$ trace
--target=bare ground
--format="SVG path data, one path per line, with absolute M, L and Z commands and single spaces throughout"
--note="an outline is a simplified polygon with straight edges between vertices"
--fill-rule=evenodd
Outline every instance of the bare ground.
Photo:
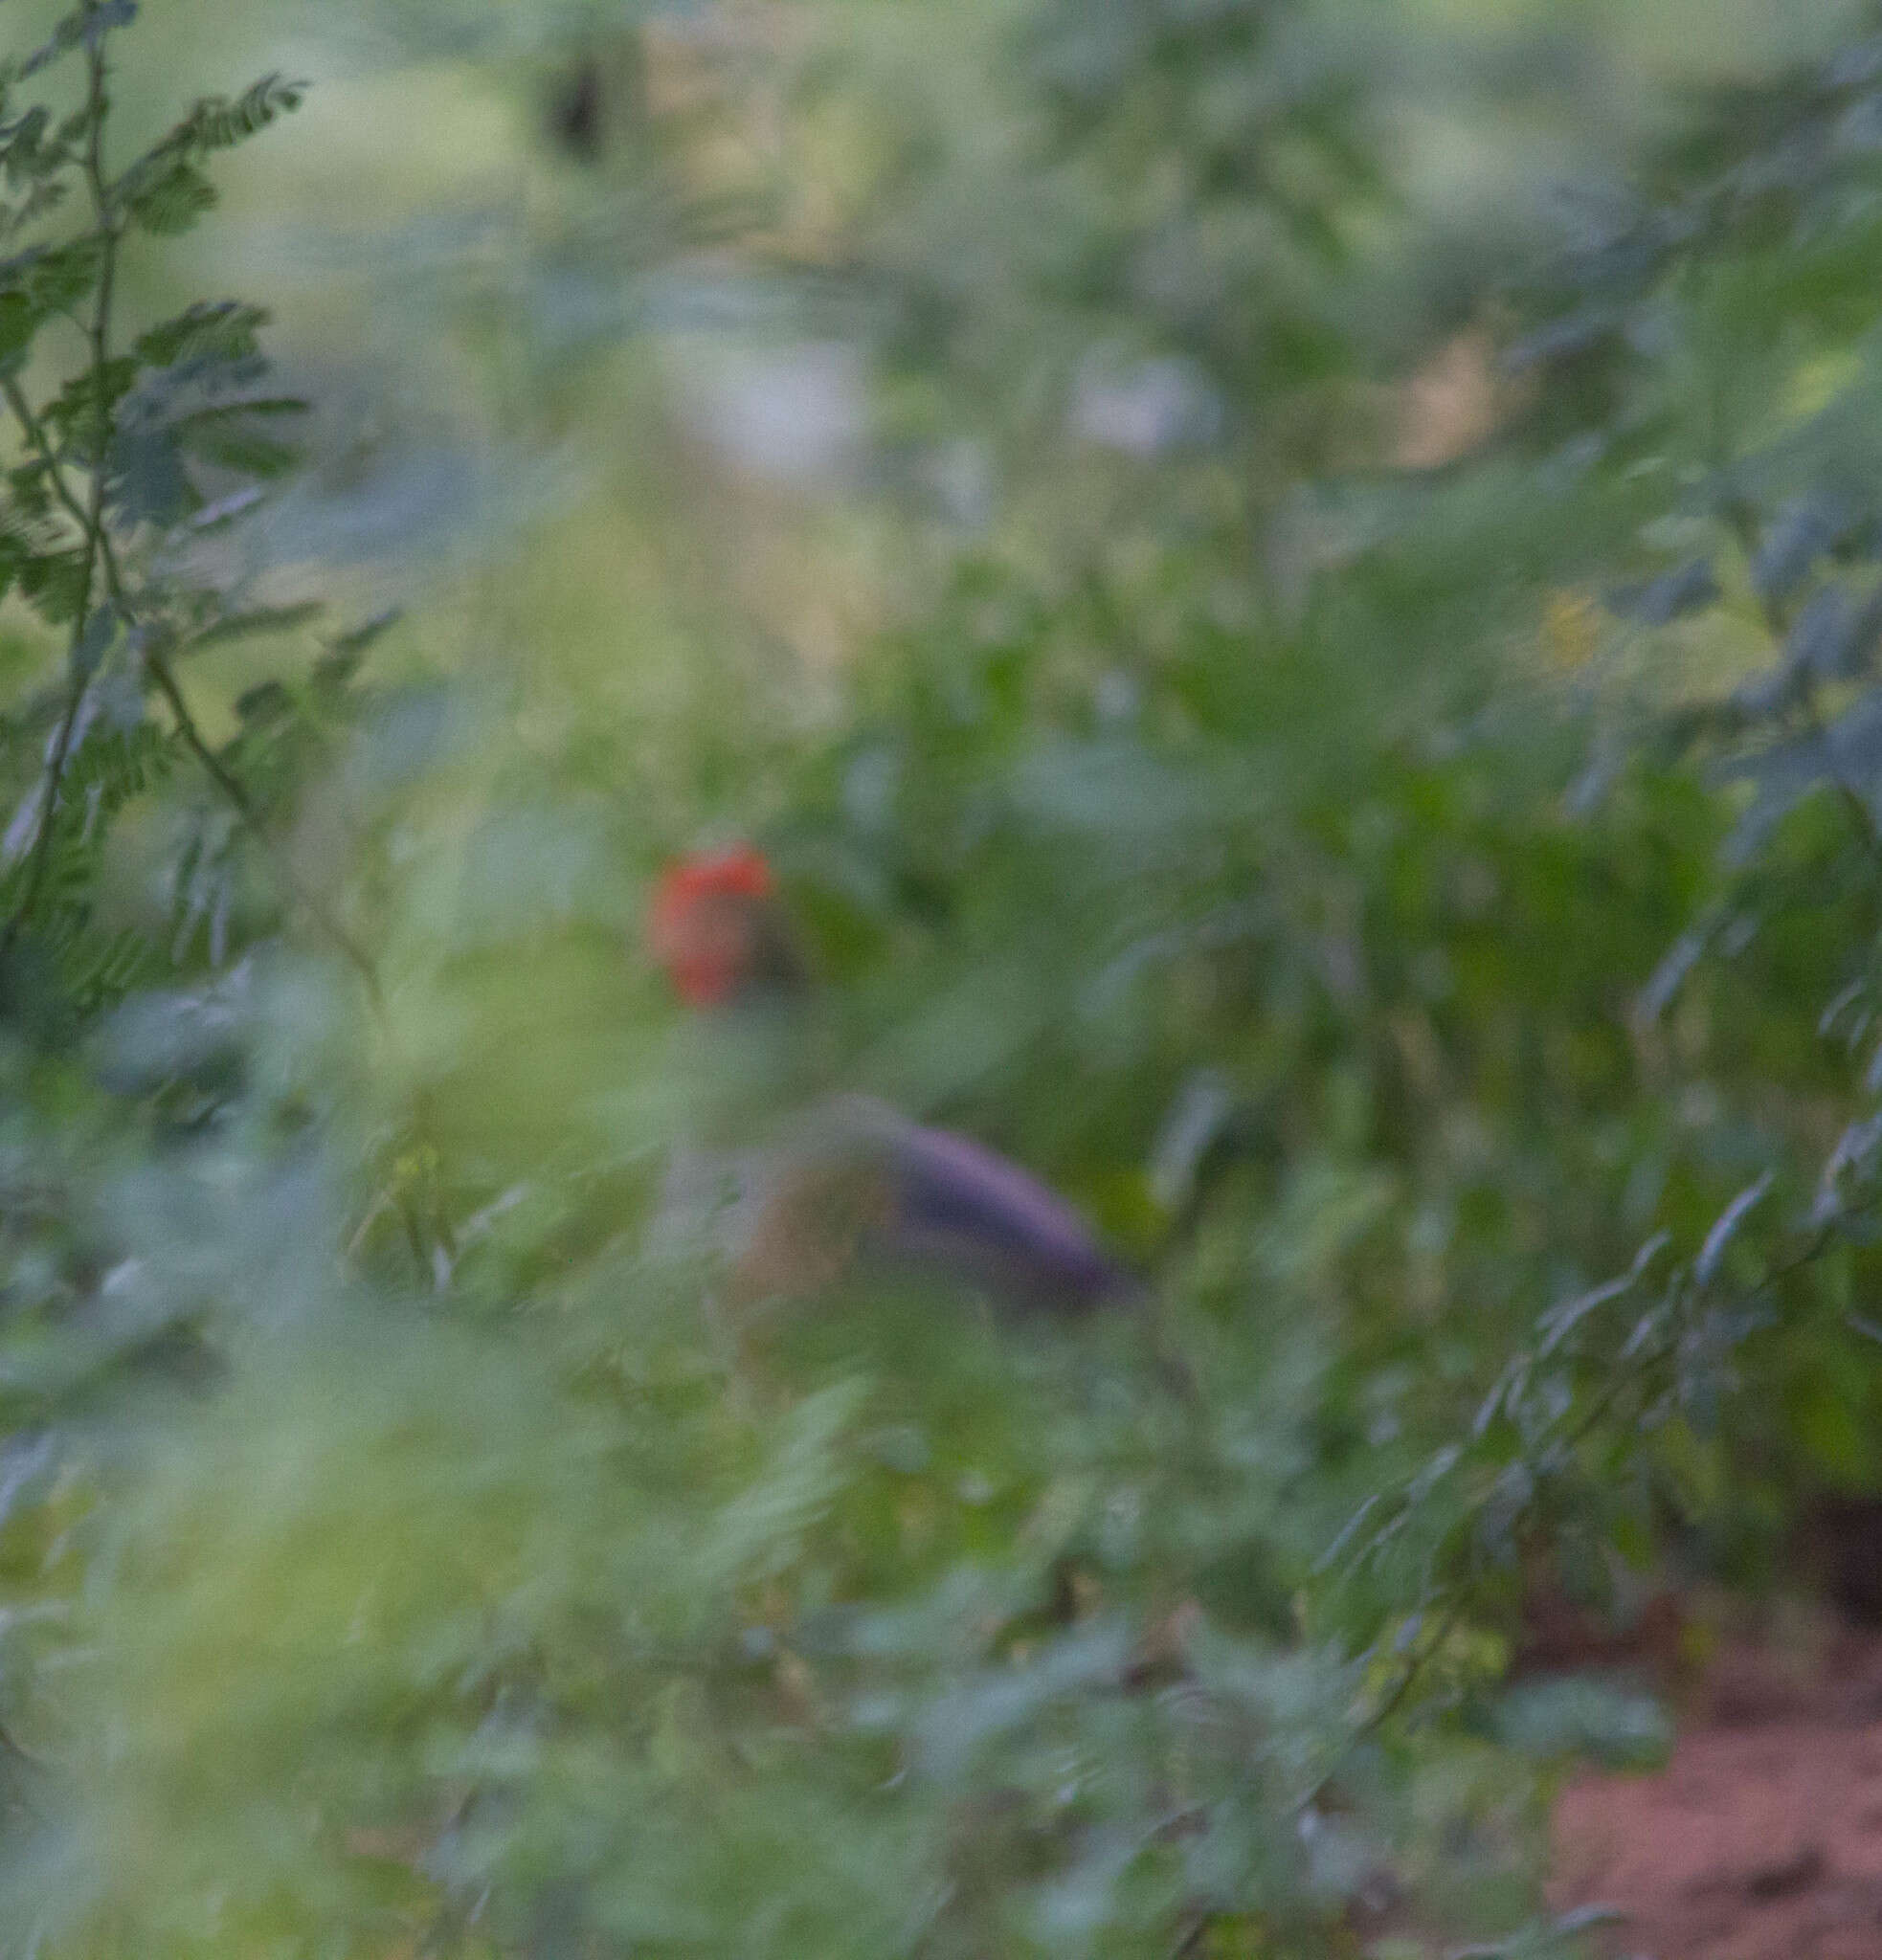
M 1882 1960 L 1882 1638 L 1842 1635 L 1810 1650 L 1744 1644 L 1727 1650 L 1707 1672 L 1668 1767 L 1653 1776 L 1582 1774 L 1564 1792 L 1555 1815 L 1551 1902 L 1559 1909 L 1600 1903 L 1627 1915 L 1609 1942 L 1611 1953 L 1662 1960 Z

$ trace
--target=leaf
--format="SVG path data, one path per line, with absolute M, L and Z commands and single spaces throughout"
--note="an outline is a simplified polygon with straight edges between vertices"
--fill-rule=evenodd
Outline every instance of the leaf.
M 19 367 L 46 315 L 25 293 L 16 292 L 0 292 L 0 368 L 11 371 Z
M 274 72 L 256 81 L 236 99 L 215 96 L 199 99 L 182 120 L 126 171 L 120 183 L 130 185 L 132 196 L 140 192 L 144 183 L 178 160 L 188 161 L 240 144 L 299 107 L 308 85 L 303 81 L 288 81 Z
M 1029 1725 L 1055 1703 L 1083 1689 L 1109 1686 L 1117 1681 L 1131 1653 L 1129 1630 L 1113 1621 L 1068 1634 L 1053 1641 L 1023 1667 L 983 1673 L 940 1696 L 923 1716 L 918 1727 L 920 1758 L 926 1773 L 947 1780 L 964 1773 L 977 1751 Z
M 183 641 L 183 650 L 193 651 L 231 640 L 295 631 L 317 619 L 325 609 L 321 601 L 308 601 L 286 606 L 256 608 L 224 616 L 206 629 Z
M 334 657 L 355 657 L 363 653 L 379 637 L 402 618 L 402 609 L 392 605 L 329 642 L 329 654 Z
M 1866 692 L 1830 724 L 1824 738 L 1835 782 L 1863 797 L 1873 810 L 1882 794 L 1882 688 Z
M 121 421 L 112 438 L 108 469 L 109 498 L 117 517 L 132 526 L 145 522 L 166 529 L 192 512 L 200 498 L 186 470 L 182 455 L 169 431 L 161 428 L 129 426 Z
M 140 362 L 157 368 L 207 361 L 236 362 L 253 358 L 258 352 L 258 332 L 270 321 L 266 309 L 235 301 L 196 302 L 181 313 L 145 331 L 132 343 L 132 351 Z
M 1660 961 L 1636 999 L 1634 1013 L 1637 1023 L 1649 1027 L 1663 1013 L 1712 944 L 1724 922 L 1722 913 L 1714 907 L 1702 919 L 1681 933 Z
M 1784 660 L 1746 680 L 1734 689 L 1730 699 L 1731 706 L 1752 722 L 1773 719 L 1794 704 L 1802 692 L 1804 678 L 1792 662 Z
M 1817 558 L 1831 547 L 1840 526 L 1831 512 L 1818 501 L 1800 499 L 1786 504 L 1766 529 L 1751 561 L 1750 575 L 1756 592 L 1768 604 L 1781 604 L 1801 583 Z
M 0 126 L 0 168 L 11 188 L 17 188 L 39 174 L 38 162 L 43 153 L 41 140 L 50 123 L 50 113 L 44 105 L 35 105 L 14 122 Z
M 126 213 L 134 223 L 154 235 L 168 237 L 185 234 L 217 203 L 217 192 L 208 179 L 190 163 L 179 160 L 123 201 Z
M 93 288 L 102 262 L 103 241 L 95 234 L 87 234 L 60 247 L 34 247 L 0 261 L 0 295 L 15 297 L 32 310 L 34 326 L 55 314 L 70 311 Z
M 1769 1192 L 1775 1182 L 1775 1172 L 1769 1169 L 1739 1192 L 1711 1228 L 1694 1263 L 1693 1278 L 1701 1287 L 1711 1282 L 1726 1251 L 1751 1210 Z
M 1672 1728 L 1664 1710 L 1654 1699 L 1593 1676 L 1572 1676 L 1524 1682 L 1507 1692 L 1498 1704 L 1495 1720 L 1499 1739 L 1521 1753 L 1545 1759 L 1589 1755 L 1610 1768 L 1642 1770 L 1662 1764 L 1672 1743 Z
M 0 528 L 0 599 L 11 590 L 33 554 L 30 546 L 10 529 Z
M 82 546 L 32 557 L 20 566 L 16 581 L 18 590 L 49 624 L 65 625 L 77 614 L 88 586 L 89 550 Z
M 1756 785 L 1757 795 L 1727 839 L 1721 855 L 1729 865 L 1745 864 L 1780 822 L 1810 795 L 1827 787 L 1846 791 L 1874 811 L 1882 801 L 1882 689 L 1863 694 L 1825 730 L 1813 730 L 1791 741 L 1774 742 L 1729 761 L 1716 771 L 1720 779 L 1747 778 Z
M 1499 364 L 1506 374 L 1517 378 L 1537 366 L 1571 359 L 1619 336 L 1622 322 L 1605 308 L 1573 314 L 1550 323 L 1524 337 L 1505 351 Z
M 271 679 L 244 691 L 235 702 L 235 712 L 245 726 L 259 728 L 273 724 L 292 712 L 293 698 L 280 681 Z
M 357 672 L 370 646 L 403 616 L 400 607 L 390 607 L 355 628 L 328 642 L 327 649 L 314 664 L 310 679 L 317 695 L 325 699 L 329 705 Z
M 1512 1408 L 1526 1386 L 1529 1370 L 1519 1358 L 1509 1364 L 1478 1407 L 1470 1426 L 1472 1440 L 1481 1440 L 1500 1415 Z
M 68 184 L 54 178 L 36 183 L 18 204 L 0 212 L 0 238 L 11 237 L 58 207 L 68 195 Z
M 1661 626 L 1683 614 L 1712 604 L 1720 596 L 1709 558 L 1699 557 L 1651 581 L 1616 588 L 1606 597 L 1609 610 L 1650 627 Z
M 1669 1242 L 1669 1234 L 1662 1232 L 1649 1238 L 1639 1250 L 1628 1271 L 1550 1310 L 1543 1320 L 1543 1338 L 1537 1349 L 1538 1358 L 1549 1357 L 1591 1312 L 1637 1287 L 1648 1267 Z
M 0 125 L 0 169 L 10 189 L 27 191 L 23 202 L 8 215 L 8 230 L 17 230 L 35 212 L 49 208 L 45 193 L 62 189 L 52 180 L 75 156 L 75 131 L 63 123 L 48 138 L 50 116 L 44 105 L 36 105 L 11 123 Z
M 1176 1212 L 1192 1192 L 1199 1169 L 1236 1113 L 1235 1096 L 1227 1079 L 1218 1071 L 1204 1069 L 1189 1075 L 1165 1116 L 1151 1150 L 1150 1180 L 1153 1192 L 1164 1212 Z
M 266 493 L 258 484 L 247 484 L 193 512 L 190 522 L 193 529 L 205 531 L 226 524 L 259 502 Z
M 1381 1494 L 1374 1491 L 1366 1497 L 1312 1566 L 1312 1573 L 1317 1577 L 1332 1570 L 1336 1564 L 1381 1501 Z
M 1787 638 L 1785 654 L 1788 666 L 1823 682 L 1854 679 L 1869 669 L 1878 643 L 1882 643 L 1882 585 L 1860 604 L 1846 586 L 1828 585 L 1813 595 L 1799 613 Z
M 1819 1192 L 1812 1210 L 1812 1225 L 1820 1227 L 1838 1217 L 1848 1202 L 1842 1189 L 1844 1179 L 1853 1173 L 1871 1176 L 1878 1147 L 1882 1146 L 1882 1113 L 1848 1125 L 1840 1135 L 1821 1173 Z
M 280 475 L 299 458 L 299 448 L 269 432 L 266 423 L 305 413 L 306 403 L 295 398 L 273 398 L 224 404 L 176 416 L 168 426 L 179 447 L 208 462 L 262 478 Z
M 166 237 L 189 230 L 215 202 L 216 192 L 197 166 L 209 155 L 241 143 L 301 105 L 306 83 L 285 81 L 277 73 L 262 78 L 237 98 L 209 97 L 198 100 L 185 118 L 122 172 L 111 190 L 116 207 L 145 230 Z
M 707 1589 L 780 1569 L 793 1556 L 798 1536 L 828 1508 L 852 1473 L 838 1448 L 866 1394 L 866 1385 L 854 1381 L 840 1382 L 808 1396 L 785 1416 L 761 1473 L 715 1515 L 695 1552 L 699 1583 Z

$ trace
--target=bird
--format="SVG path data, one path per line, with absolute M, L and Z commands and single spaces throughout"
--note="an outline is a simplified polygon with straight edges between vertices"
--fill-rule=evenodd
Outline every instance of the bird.
M 1106 1245 L 1074 1206 L 1042 1180 L 974 1139 L 913 1120 L 879 1099 L 851 1092 L 817 1097 L 786 1118 L 771 1140 L 711 1158 L 689 1155 L 671 1186 L 683 1211 L 715 1210 L 728 1238 L 735 1287 L 746 1302 L 814 1293 L 854 1271 L 921 1275 L 971 1290 L 1012 1316 L 1074 1318 L 1141 1298 L 1142 1279 Z M 648 916 L 648 944 L 679 999 L 715 1029 L 789 1024 L 812 993 L 811 969 L 779 897 L 772 865 L 755 847 L 738 844 L 672 862 L 657 880 Z

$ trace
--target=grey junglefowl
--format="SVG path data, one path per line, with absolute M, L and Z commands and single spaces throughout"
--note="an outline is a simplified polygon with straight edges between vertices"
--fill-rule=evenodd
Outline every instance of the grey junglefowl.
M 709 1211 L 725 1232 L 738 1296 L 748 1302 L 815 1292 L 858 1267 L 927 1273 L 973 1287 L 1009 1312 L 1074 1315 L 1141 1296 L 1140 1279 L 1108 1250 L 1074 1207 L 1033 1175 L 967 1137 L 917 1123 L 876 1099 L 847 1094 L 814 1102 L 761 1147 L 684 1158 L 669 1187 L 669 1208 L 697 1217 Z M 765 858 L 747 846 L 683 858 L 659 880 L 648 924 L 652 949 L 685 1005 L 727 1025 L 768 1017 L 773 1036 L 804 1008 L 809 974 Z

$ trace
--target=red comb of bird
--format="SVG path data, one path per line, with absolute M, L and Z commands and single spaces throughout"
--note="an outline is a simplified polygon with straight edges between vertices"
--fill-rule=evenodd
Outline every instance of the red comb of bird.
M 719 851 L 688 854 L 669 866 L 658 880 L 653 901 L 652 930 L 656 940 L 683 921 L 684 915 L 702 901 L 724 898 L 762 900 L 773 896 L 774 880 L 767 859 L 751 846 L 734 845 Z
M 754 915 L 772 902 L 775 883 L 767 859 L 751 846 L 737 845 L 717 852 L 689 854 L 666 869 L 656 885 L 649 915 L 649 939 L 656 957 L 668 972 L 683 1000 L 695 1009 L 722 1005 L 732 998 L 751 974 L 755 955 Z

